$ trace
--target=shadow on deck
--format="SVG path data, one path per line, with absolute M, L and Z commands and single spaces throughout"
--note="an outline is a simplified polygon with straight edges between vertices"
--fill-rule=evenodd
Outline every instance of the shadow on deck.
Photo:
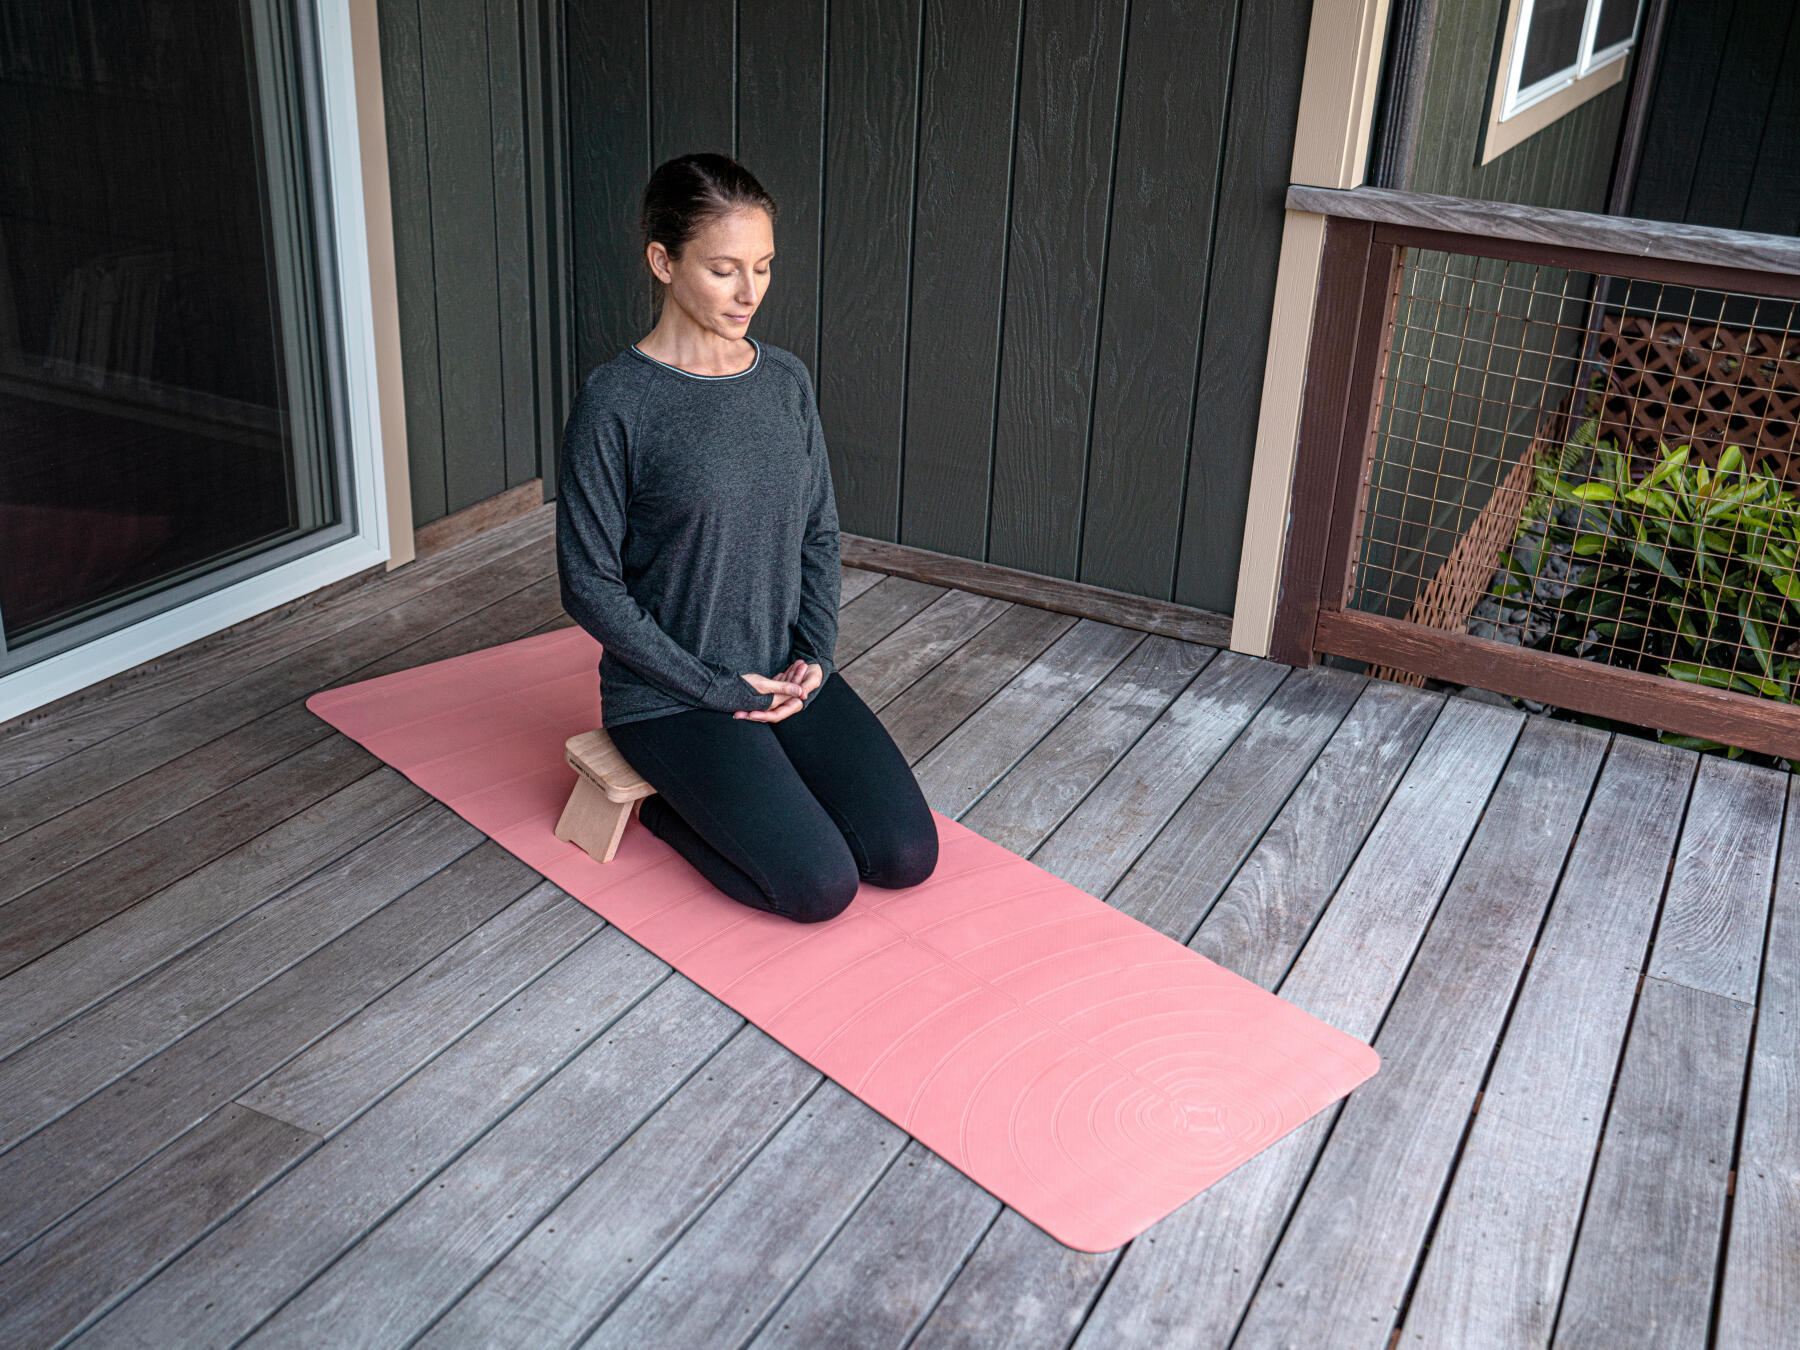
M 1065 1249 L 303 708 L 311 692 L 562 626 L 547 509 L 346 593 L 211 641 L 0 731 L 0 1344 L 760 1346 L 1769 1345 L 1786 1343 L 1800 1305 L 1799 893 L 1785 774 L 1329 669 L 1306 670 L 907 580 L 847 571 L 839 664 L 906 751 L 934 807 L 1380 1049 L 1381 1074 L 1116 1253 Z

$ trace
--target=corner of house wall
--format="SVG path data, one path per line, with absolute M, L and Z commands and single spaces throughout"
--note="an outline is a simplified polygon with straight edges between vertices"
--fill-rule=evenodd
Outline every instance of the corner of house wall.
M 1284 552 L 1301 406 L 1324 237 L 1324 216 L 1289 210 L 1285 215 L 1231 636 L 1232 650 L 1265 657 L 1270 649 Z M 1293 183 L 1349 189 L 1363 183 L 1385 42 L 1390 0 L 1343 0 L 1313 5 L 1290 175 Z

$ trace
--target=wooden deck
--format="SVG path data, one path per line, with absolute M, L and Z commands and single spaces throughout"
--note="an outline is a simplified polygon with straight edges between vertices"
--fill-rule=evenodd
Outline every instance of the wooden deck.
M 1379 1048 L 1380 1075 L 1116 1253 L 1065 1249 L 307 711 L 311 692 L 567 624 L 560 610 L 547 509 L 331 599 L 210 641 L 0 733 L 0 1343 L 50 1345 L 1057 1347 L 1791 1345 L 1800 1296 L 1800 852 L 1783 831 L 1791 784 L 1781 773 L 1329 669 L 1305 670 L 897 578 L 847 572 L 840 662 L 913 761 L 933 806 Z

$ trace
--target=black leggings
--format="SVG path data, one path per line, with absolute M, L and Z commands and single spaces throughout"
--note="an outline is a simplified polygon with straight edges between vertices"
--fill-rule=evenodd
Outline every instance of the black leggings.
M 608 732 L 625 759 L 659 794 L 642 802 L 639 819 L 722 891 L 744 904 L 803 922 L 828 920 L 844 910 L 863 880 L 882 887 L 906 887 L 924 881 L 937 866 L 938 842 L 935 823 L 909 765 L 879 719 L 835 670 L 805 708 L 776 723 L 762 723 L 715 710 L 693 709 L 617 725 Z

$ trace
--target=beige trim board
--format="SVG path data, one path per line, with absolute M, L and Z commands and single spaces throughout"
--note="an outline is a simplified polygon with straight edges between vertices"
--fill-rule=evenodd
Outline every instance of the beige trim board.
M 377 0 L 348 0 L 354 67 L 354 78 L 376 362 L 389 547 L 388 571 L 411 561 L 415 556 L 396 277 L 377 8 Z
M 1287 211 L 1275 293 L 1230 641 L 1231 649 L 1261 658 L 1269 652 L 1287 530 L 1301 405 L 1324 240 L 1326 217 L 1312 213 Z
M 1285 544 L 1301 406 L 1324 235 L 1324 216 L 1290 210 L 1285 213 L 1230 643 L 1233 650 L 1261 657 L 1269 652 Z M 1291 168 L 1292 183 L 1349 190 L 1364 181 L 1389 17 L 1390 0 L 1316 0 L 1312 8 Z
M 1386 36 L 1390 0 L 1316 0 L 1312 9 L 1291 168 L 1291 182 L 1314 186 L 1348 188 L 1360 185 L 1364 180 Z

